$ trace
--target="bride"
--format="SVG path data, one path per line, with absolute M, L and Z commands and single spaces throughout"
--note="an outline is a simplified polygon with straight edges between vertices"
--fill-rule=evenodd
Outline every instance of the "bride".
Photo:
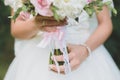
M 66 25 L 66 20 L 64 20 L 60 22 L 58 22 L 51 17 L 51 18 L 40 21 L 36 23 L 36 18 L 34 18 L 28 19 L 29 15 L 29 13 L 21 13 L 17 18 L 15 22 L 11 20 L 11 31 L 12 35 L 15 39 L 15 57 L 8 70 L 4 79 L 5 80 L 76 80 L 120 80 L 120 74 L 119 70 L 111 57 L 109 53 L 103 45 L 103 44 L 110 35 L 112 31 L 112 23 L 108 8 L 104 6 L 102 11 L 98 14 L 94 15 L 90 18 L 88 17 L 87 13 L 83 12 L 78 18 L 77 20 L 79 24 L 76 25 L 72 19 Z M 41 42 L 42 38 L 42 33 L 39 32 L 41 31 L 54 32 L 58 29 L 54 26 L 65 26 L 66 28 L 66 39 L 67 43 L 69 43 L 68 47 L 69 51 L 69 55 L 68 55 L 70 63 L 70 66 L 72 70 L 71 74 L 65 75 L 62 73 L 64 70 L 64 66 L 59 66 L 61 74 L 57 74 L 56 72 L 57 70 L 56 65 L 49 65 L 49 48 L 40 48 L 36 46 Z M 13 0 L 5 0 L 6 5 L 15 5 Z M 56 60 L 59 61 L 63 61 L 63 56 L 55 56 Z M 42 25 L 43 21 L 47 22 L 45 23 L 47 24 Z M 13 10 L 12 12 L 12 16 L 14 14 Z M 53 59 L 53 57 L 50 58 Z M 106 1 L 108 0 L 103 0 Z M 91 53 L 89 52 L 92 51 Z

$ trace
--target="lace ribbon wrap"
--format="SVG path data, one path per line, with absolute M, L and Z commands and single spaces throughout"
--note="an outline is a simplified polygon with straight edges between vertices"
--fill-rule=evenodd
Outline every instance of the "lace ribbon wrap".
M 64 59 L 64 63 L 65 71 L 64 70 L 65 74 L 67 74 L 71 72 L 71 70 L 69 60 L 68 55 L 66 43 L 64 38 L 65 32 L 64 33 L 65 29 L 61 28 L 62 29 L 59 29 L 55 32 L 45 32 L 43 38 L 43 39 L 38 45 L 38 47 L 43 48 L 47 47 L 49 44 L 50 48 L 50 52 L 52 53 L 53 59 L 57 68 L 58 74 L 60 74 L 59 64 L 58 63 L 54 56 L 54 52 L 55 46 L 59 46 L 60 50 L 63 54 Z

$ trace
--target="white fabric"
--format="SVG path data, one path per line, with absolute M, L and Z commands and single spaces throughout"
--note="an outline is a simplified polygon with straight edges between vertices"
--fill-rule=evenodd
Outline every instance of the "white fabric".
M 80 65 L 78 69 L 69 74 L 70 75 L 65 76 L 61 74 L 62 75 L 59 75 L 49 70 L 48 66 L 49 58 L 49 47 L 42 49 L 44 48 L 41 48 L 37 47 L 38 43 L 42 40 L 41 34 L 38 34 L 37 36 L 32 39 L 28 40 L 20 40 L 16 39 L 15 42 L 15 58 L 9 68 L 4 80 L 120 80 L 120 72 L 110 55 L 103 45 L 102 45 L 93 51 L 89 57 Z M 68 43 L 78 44 L 83 43 L 88 39 L 91 34 L 95 29 L 97 25 L 97 21 L 95 16 L 92 17 L 94 18 L 89 19 L 87 14 L 84 12 L 79 18 L 79 23 L 75 24 L 77 23 L 74 24 L 74 20 L 70 19 L 69 20 L 69 25 L 66 26 L 66 39 Z

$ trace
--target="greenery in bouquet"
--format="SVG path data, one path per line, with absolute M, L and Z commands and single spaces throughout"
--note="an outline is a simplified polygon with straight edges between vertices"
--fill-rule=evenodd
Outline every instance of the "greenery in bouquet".
M 16 12 L 15 12 L 13 16 L 10 17 L 15 21 L 16 19 L 19 15 L 21 11 L 25 12 L 29 12 L 31 15 L 35 16 L 35 9 L 33 5 L 31 4 L 30 0 L 22 0 L 23 5 L 21 6 L 23 7 L 18 8 Z
M 14 16 L 13 14 L 12 19 L 16 20 L 15 19 L 17 18 L 21 11 L 25 12 L 29 12 L 32 16 L 35 16 L 39 14 L 39 15 L 47 17 L 53 16 L 57 21 L 59 21 L 65 18 L 66 17 L 70 17 L 75 18 L 79 16 L 84 10 L 85 12 L 86 10 L 87 14 L 91 17 L 96 11 L 97 13 L 101 11 L 104 5 L 108 6 L 108 7 L 116 16 L 117 12 L 116 9 L 114 9 L 111 5 L 112 1 L 110 0 L 106 2 L 103 2 L 103 0 L 22 0 L 21 2 L 22 6 L 21 6 L 16 10 Z
M 39 12 L 35 10 L 35 5 L 34 5 L 30 2 L 33 0 L 22 0 L 22 6 L 18 8 L 15 12 L 13 16 L 10 16 L 10 18 L 11 18 L 15 21 L 18 16 L 19 16 L 20 12 L 27 12 L 31 14 L 31 16 L 35 16 L 39 17 L 36 19 L 40 20 L 38 18 L 42 18 L 40 17 L 47 19 L 51 19 L 49 17 L 53 16 L 58 22 L 60 19 L 59 17 L 58 19 L 58 16 L 56 12 L 58 9 L 58 8 L 51 4 L 49 7 L 49 8 L 52 12 L 53 15 L 41 15 L 44 13 L 40 14 L 42 13 L 37 13 Z M 39 4 L 39 1 L 42 1 L 42 0 L 35 0 L 38 1 Z M 41 6 L 44 6 L 44 2 L 43 5 Z M 41 3 L 42 3 L 43 2 L 41 2 Z M 48 9 L 47 8 L 47 10 L 48 10 Z M 49 14 L 49 11 L 48 12 Z M 45 14 L 46 14 L 46 13 L 45 12 Z M 51 13 L 50 12 L 50 14 L 51 14 Z
M 63 55 L 63 52 L 60 52 L 62 51 L 58 48 L 57 50 L 55 47 L 54 51 L 54 55 L 57 56 Z M 50 52 L 49 63 L 50 64 L 55 64 L 54 60 L 51 59 L 52 55 L 53 57 L 52 52 Z M 64 61 L 58 61 L 58 63 L 59 65 L 63 65 L 64 63 Z M 66 48 L 67 50 L 67 52 L 69 52 L 68 47 Z
M 54 55 L 59 56 L 59 55 L 63 55 L 63 53 L 59 50 L 61 49 L 54 49 Z M 51 59 L 52 55 L 52 52 L 50 52 L 49 64 L 55 64 L 54 60 Z M 59 66 L 60 65 L 63 65 L 65 63 L 62 61 L 58 61 Z
M 90 15 L 88 16 L 92 16 L 94 13 L 94 12 L 98 13 L 102 10 L 103 6 L 107 6 L 109 9 L 110 10 L 112 11 L 114 15 L 117 15 L 117 10 L 110 5 L 112 5 L 112 1 L 103 2 L 103 0 L 89 0 L 89 4 L 86 4 L 84 8 L 84 10 Z

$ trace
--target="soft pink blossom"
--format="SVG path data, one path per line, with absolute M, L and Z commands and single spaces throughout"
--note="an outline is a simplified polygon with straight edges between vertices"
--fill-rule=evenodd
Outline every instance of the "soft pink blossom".
M 52 1 L 50 0 L 30 0 L 33 5 L 34 5 L 35 9 L 36 12 L 41 15 L 46 16 L 52 16 L 53 14 L 50 8 L 50 7 L 52 3 Z
M 25 20 L 29 19 L 30 17 L 30 13 L 26 12 L 20 12 L 20 17 Z
M 87 0 L 89 4 L 90 2 L 91 4 L 92 0 Z

